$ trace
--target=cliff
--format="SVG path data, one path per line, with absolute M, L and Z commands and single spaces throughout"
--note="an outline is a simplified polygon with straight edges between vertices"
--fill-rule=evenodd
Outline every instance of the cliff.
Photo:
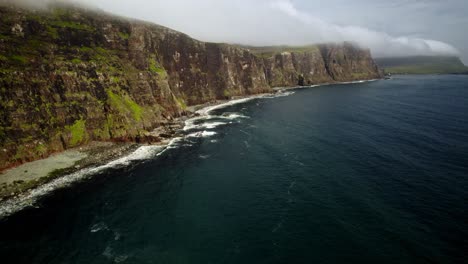
M 373 79 L 381 77 L 369 51 L 358 48 L 348 43 L 343 44 L 322 45 L 267 52 L 260 48 L 255 50 L 238 46 L 197 41 L 184 34 L 154 24 L 122 18 L 82 8 L 57 6 L 46 11 L 34 11 L 8 6 L 1 6 L 0 14 L 0 169 L 47 156 L 51 153 L 82 145 L 90 141 L 159 141 L 147 133 L 158 127 L 170 124 L 173 118 L 185 115 L 187 106 L 238 96 L 270 92 L 274 86 L 292 86 L 362 79 Z
M 395 74 L 468 74 L 468 67 L 464 65 L 460 58 L 452 56 L 411 56 L 409 57 L 398 57 L 380 58 L 376 59 L 377 64 L 384 69 L 386 73 Z
M 369 50 L 362 49 L 350 43 L 346 42 L 342 44 L 336 44 L 316 45 L 300 47 L 250 47 L 249 49 L 258 56 L 264 58 L 264 63 L 268 84 L 273 87 L 299 85 L 311 85 L 321 83 L 349 81 L 380 78 L 379 70 L 373 59 Z

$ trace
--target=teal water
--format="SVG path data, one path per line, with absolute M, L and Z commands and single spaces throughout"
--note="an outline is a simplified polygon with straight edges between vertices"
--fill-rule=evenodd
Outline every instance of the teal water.
M 209 118 L 194 121 L 188 137 L 158 156 L 123 167 L 107 170 L 70 188 L 57 191 L 42 199 L 37 208 L 25 210 L 0 222 L 0 255 L 2 263 L 464 263 L 468 249 L 468 76 L 397 76 L 393 80 L 356 84 L 326 86 L 297 90 L 290 96 L 254 100 L 213 111 Z

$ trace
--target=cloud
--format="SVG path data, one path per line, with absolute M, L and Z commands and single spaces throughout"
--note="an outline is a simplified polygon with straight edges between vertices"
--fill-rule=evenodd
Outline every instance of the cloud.
M 384 32 L 380 32 L 357 26 L 340 26 L 324 21 L 309 14 L 298 10 L 290 0 L 275 0 L 270 5 L 271 8 L 276 9 L 293 19 L 308 26 L 304 34 L 308 32 L 316 32 L 316 36 L 310 35 L 307 39 L 314 43 L 316 39 L 326 42 L 353 41 L 365 47 L 369 47 L 376 56 L 396 56 L 419 55 L 458 55 L 459 51 L 449 44 L 440 41 L 404 36 L 394 37 Z
M 86 6 L 87 7 L 93 6 L 95 5 L 90 5 L 88 4 L 92 1 L 80 0 L 0 0 L 0 4 L 3 5 L 7 4 L 8 5 L 13 5 L 25 8 L 42 9 L 49 8 L 50 4 L 57 3 L 69 3 L 75 5 Z M 85 5 L 83 5 L 83 3 L 88 3 Z
M 0 0 L 0 4 L 12 4 L 23 7 L 38 8 L 42 8 L 47 7 L 45 6 L 53 0 Z

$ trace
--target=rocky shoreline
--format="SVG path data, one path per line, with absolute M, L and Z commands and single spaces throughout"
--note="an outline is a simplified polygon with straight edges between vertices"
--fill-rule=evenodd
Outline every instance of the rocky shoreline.
M 189 118 L 195 114 L 191 113 L 190 114 L 159 127 L 144 137 L 153 139 L 149 140 L 145 139 L 145 143 L 133 142 L 92 142 L 83 146 L 58 153 L 47 158 L 23 164 L 6 170 L 0 173 L 0 202 L 17 198 L 29 192 L 42 185 L 50 182 L 55 179 L 87 169 L 100 166 L 126 156 L 132 153 L 142 146 L 150 144 L 150 145 L 165 146 L 168 142 L 182 131 L 184 120 Z M 38 173 L 34 173 L 34 170 L 42 170 Z
M 185 115 L 163 125 L 144 136 L 155 140 L 144 140 L 145 143 L 131 142 L 92 142 L 78 148 L 68 150 L 54 155 L 48 158 L 24 164 L 4 171 L 0 173 L 0 218 L 7 216 L 15 212 L 12 210 L 2 210 L 2 207 L 11 207 L 12 204 L 20 203 L 24 205 L 32 206 L 34 202 L 26 200 L 39 188 L 58 179 L 104 166 L 134 153 L 140 148 L 144 146 L 157 146 L 161 147 L 160 152 L 164 151 L 171 141 L 184 135 L 183 129 L 185 121 L 195 117 L 200 116 L 199 111 L 203 109 L 207 109 L 240 100 L 260 98 L 263 96 L 270 96 L 274 94 L 255 94 L 257 95 L 241 96 L 234 97 L 229 100 L 218 100 L 199 105 L 192 106 L 188 107 Z M 71 159 L 66 156 L 81 156 L 70 165 L 62 168 L 59 164 L 54 164 L 55 160 Z M 24 177 L 28 174 L 31 174 L 33 170 L 38 170 L 41 168 L 43 172 L 31 177 Z M 5 178 L 13 178 L 6 182 Z M 30 178 L 26 182 L 24 178 Z
M 68 176 L 82 173 L 84 174 L 88 173 L 93 174 L 93 169 L 99 168 L 135 153 L 143 146 L 151 146 L 160 147 L 159 152 L 164 151 L 174 139 L 181 137 L 185 135 L 184 128 L 186 121 L 197 116 L 208 114 L 212 110 L 226 106 L 244 102 L 251 99 L 264 98 L 275 96 L 287 95 L 286 91 L 335 84 L 345 84 L 366 82 L 375 80 L 360 81 L 341 83 L 330 83 L 305 87 L 279 87 L 274 89 L 275 93 L 265 93 L 246 96 L 241 96 L 233 97 L 229 100 L 218 100 L 199 105 L 196 105 L 188 107 L 184 116 L 177 118 L 150 132 L 144 137 L 160 139 L 150 144 L 144 144 L 136 142 L 94 142 L 76 149 L 72 149 L 55 155 L 46 159 L 24 164 L 15 168 L 5 171 L 0 174 L 0 218 L 10 215 L 18 211 L 20 206 L 26 207 L 34 205 L 35 192 L 42 187 L 56 180 L 64 179 Z M 56 168 L 52 165 L 49 172 L 43 175 L 40 175 L 28 181 L 23 181 L 24 174 L 22 172 L 28 173 L 31 171 L 24 171 L 23 167 L 33 163 L 37 163 L 36 168 L 44 166 L 43 162 L 55 157 L 62 157 L 73 151 L 83 154 L 83 157 L 79 159 L 69 166 Z M 11 181 L 11 184 L 6 184 L 2 179 L 6 173 L 16 170 L 18 178 Z M 54 188 L 48 188 L 48 191 L 53 191 Z M 72 180 L 63 186 L 68 186 Z

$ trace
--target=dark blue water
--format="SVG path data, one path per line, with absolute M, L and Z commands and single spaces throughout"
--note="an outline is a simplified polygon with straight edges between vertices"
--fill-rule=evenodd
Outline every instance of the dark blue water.
M 350 85 L 335 85 L 299 90 L 290 96 L 271 99 L 260 99 L 218 110 L 212 114 L 237 113 L 250 118 L 233 118 L 230 123 L 212 130 L 218 133 L 212 137 L 190 138 L 156 158 L 124 168 L 109 170 L 70 189 L 58 191 L 41 202 L 40 208 L 27 210 L 0 222 L 0 255 L 2 263 L 459 263 L 465 262 L 468 246 L 468 76 L 419 76 L 415 77 L 396 77 L 392 80 Z

